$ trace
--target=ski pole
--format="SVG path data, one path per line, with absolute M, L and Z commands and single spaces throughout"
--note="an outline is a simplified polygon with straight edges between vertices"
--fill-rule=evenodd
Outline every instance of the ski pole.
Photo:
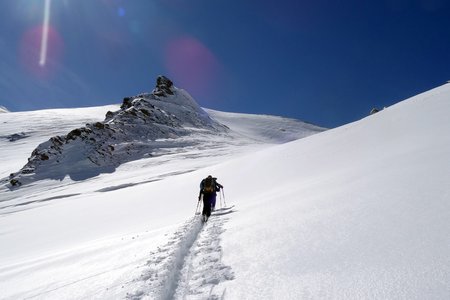
M 227 206 L 226 203 L 224 191 L 223 187 L 222 190 L 221 188 L 223 196 L 225 207 Z
M 197 205 L 196 212 L 195 210 L 195 215 L 197 215 L 198 210 L 200 202 L 200 200 L 199 198 Z
M 220 201 L 221 208 L 223 208 L 223 204 L 222 195 L 219 191 Z

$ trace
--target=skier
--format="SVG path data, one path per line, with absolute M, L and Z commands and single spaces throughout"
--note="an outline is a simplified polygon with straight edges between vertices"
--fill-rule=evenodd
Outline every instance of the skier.
M 216 182 L 216 178 L 213 178 L 210 174 L 209 176 L 201 181 L 200 186 L 200 191 L 198 199 L 199 202 L 201 199 L 202 194 L 203 196 L 203 212 L 202 210 L 203 221 L 206 222 L 210 216 L 211 214 L 211 207 L 215 207 L 216 193 L 217 189 L 223 188 L 224 187 Z

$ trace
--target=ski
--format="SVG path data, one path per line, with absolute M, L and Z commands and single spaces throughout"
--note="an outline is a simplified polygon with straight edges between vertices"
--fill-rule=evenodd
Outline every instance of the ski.
M 220 208 L 214 210 L 213 212 L 217 212 L 229 210 L 234 208 L 235 206 L 236 205 L 232 205 L 232 206 Z
M 226 207 L 214 210 L 213 212 L 212 210 L 211 216 L 218 216 L 228 214 L 234 212 L 233 207 L 234 209 L 235 205 L 233 205 L 229 207 Z

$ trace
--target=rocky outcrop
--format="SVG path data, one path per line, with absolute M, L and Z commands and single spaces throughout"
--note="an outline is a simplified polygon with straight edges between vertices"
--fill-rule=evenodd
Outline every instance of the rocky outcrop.
M 372 108 L 370 112 L 370 116 L 371 115 L 378 113 L 380 110 L 377 108 Z
M 161 96 L 173 95 L 174 94 L 172 90 L 173 84 L 171 80 L 164 76 L 160 75 L 161 76 L 158 76 L 156 83 L 156 87 L 152 92 L 154 95 Z
M 81 178 L 87 176 L 92 176 L 104 172 L 109 172 L 122 163 L 151 155 L 156 146 L 155 139 L 173 139 L 192 133 L 192 128 L 208 133 L 215 133 L 228 131 L 226 127 L 212 120 L 209 116 L 186 92 L 175 87 L 169 79 L 163 76 L 159 76 L 155 88 L 152 93 L 144 93 L 136 96 L 124 98 L 120 110 L 113 112 L 109 111 L 104 121 L 86 125 L 71 131 L 64 136 L 56 136 L 41 144 L 33 151 L 27 163 L 19 172 L 11 174 L 9 180 L 10 185 L 15 186 L 43 178 L 62 179 L 68 175 L 73 178 Z

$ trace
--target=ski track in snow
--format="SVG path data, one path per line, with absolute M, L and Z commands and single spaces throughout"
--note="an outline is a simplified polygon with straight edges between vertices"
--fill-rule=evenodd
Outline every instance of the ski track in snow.
M 151 257 L 147 262 L 146 269 L 136 281 L 139 287 L 132 292 L 127 294 L 126 298 L 131 300 L 152 299 L 223 299 L 226 289 L 219 284 L 235 278 L 230 266 L 225 265 L 222 261 L 221 234 L 225 231 L 224 224 L 230 219 L 226 216 L 234 211 L 230 209 L 219 209 L 210 218 L 207 223 L 203 224 L 198 214 L 179 228 L 165 245 L 150 253 Z

